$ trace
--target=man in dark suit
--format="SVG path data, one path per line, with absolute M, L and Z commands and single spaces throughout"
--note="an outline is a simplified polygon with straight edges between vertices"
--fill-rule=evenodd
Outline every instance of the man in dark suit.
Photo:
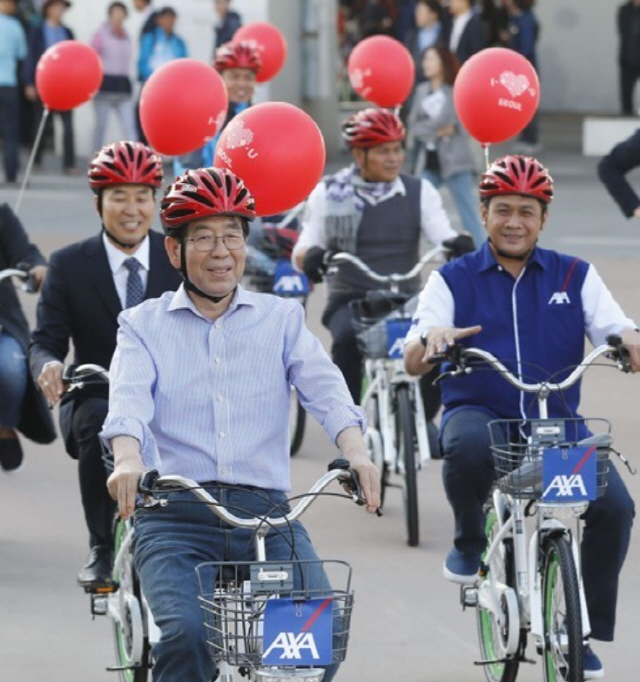
M 486 26 L 479 13 L 475 12 L 474 0 L 450 0 L 449 11 L 452 20 L 444 22 L 443 42 L 454 53 L 461 64 L 474 54 L 488 46 L 488 35 Z
M 106 472 L 102 459 L 102 450 L 98 435 L 107 412 L 109 391 L 106 386 L 95 386 L 65 394 L 63 367 L 71 339 L 74 349 L 74 364 L 94 363 L 108 368 L 116 345 L 117 317 L 121 310 L 179 287 L 180 277 L 167 258 L 161 235 L 150 231 L 156 205 L 155 192 L 162 184 L 162 161 L 156 154 L 140 142 L 119 142 L 104 147 L 89 165 L 89 183 L 95 194 L 96 207 L 102 221 L 102 233 L 53 253 L 37 311 L 37 326 L 32 336 L 30 351 L 30 368 L 33 376 L 51 407 L 60 401 L 60 427 L 68 454 L 78 459 L 81 496 L 89 533 L 90 553 L 86 564 L 80 572 L 78 582 L 87 589 L 99 587 L 109 580 L 111 569 L 112 528 L 114 505 L 106 489 Z

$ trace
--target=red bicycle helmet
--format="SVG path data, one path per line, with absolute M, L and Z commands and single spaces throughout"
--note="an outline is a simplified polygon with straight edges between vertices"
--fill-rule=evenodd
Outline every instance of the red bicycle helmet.
M 553 186 L 553 181 L 547 169 L 532 157 L 516 155 L 508 155 L 497 159 L 493 162 L 482 176 L 479 186 L 479 192 L 481 199 L 498 195 L 517 194 L 533 197 L 547 204 L 551 202 L 554 193 Z
M 342 137 L 350 147 L 361 148 L 368 148 L 389 142 L 403 141 L 406 133 L 405 126 L 397 115 L 385 109 L 368 108 L 358 112 L 345 121 L 342 127 Z
M 96 192 L 106 187 L 118 184 L 137 184 L 146 185 L 156 188 L 162 186 L 163 176 L 163 169 L 161 157 L 145 145 L 139 142 L 121 141 L 103 147 L 97 154 L 90 164 L 88 172 L 89 185 Z
M 179 228 L 191 221 L 202 218 L 223 215 L 231 215 L 251 219 L 256 216 L 254 199 L 242 180 L 229 170 L 211 167 L 187 171 L 178 177 L 167 189 L 161 203 L 160 216 L 166 232 Z
M 213 67 L 219 72 L 232 68 L 245 68 L 257 73 L 262 65 L 262 60 L 258 51 L 250 41 L 240 41 L 236 43 L 229 42 L 222 45 L 215 51 Z

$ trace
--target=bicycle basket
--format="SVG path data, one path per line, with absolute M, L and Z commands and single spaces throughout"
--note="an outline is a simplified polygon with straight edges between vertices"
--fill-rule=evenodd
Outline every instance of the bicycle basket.
M 200 585 L 200 601 L 204 612 L 208 646 L 214 661 L 224 661 L 235 667 L 246 666 L 254 669 L 266 665 L 276 665 L 272 661 L 264 662 L 262 658 L 272 654 L 274 640 L 267 639 L 273 631 L 268 612 L 273 612 L 274 600 L 283 605 L 290 599 L 303 611 L 302 605 L 312 603 L 311 600 L 321 600 L 324 607 L 331 607 L 329 663 L 342 662 L 346 655 L 353 602 L 353 592 L 351 588 L 351 568 L 346 562 L 329 560 L 325 561 L 257 562 L 218 562 L 201 564 L 196 568 Z M 296 642 L 301 642 L 303 630 L 314 636 L 315 618 L 306 616 L 300 618 L 291 633 L 287 633 L 289 645 L 279 652 L 283 655 L 282 662 L 277 664 L 283 667 L 306 667 L 314 664 L 297 657 Z M 315 587 L 305 587 L 312 583 Z
M 602 497 L 606 490 L 612 437 L 608 420 L 593 418 L 522 420 L 515 419 L 490 421 L 489 426 L 491 448 L 496 474 L 496 484 L 501 491 L 521 499 L 533 499 L 554 505 L 576 504 Z M 577 434 L 594 433 L 589 437 L 582 438 Z
M 365 358 L 372 359 L 388 358 L 393 359 L 402 359 L 403 353 L 404 339 L 410 328 L 414 298 L 417 306 L 417 296 L 404 303 L 400 303 L 396 300 L 382 296 L 381 298 L 365 298 L 350 302 L 353 323 L 358 342 L 358 346 Z M 384 294 L 389 292 L 379 292 Z

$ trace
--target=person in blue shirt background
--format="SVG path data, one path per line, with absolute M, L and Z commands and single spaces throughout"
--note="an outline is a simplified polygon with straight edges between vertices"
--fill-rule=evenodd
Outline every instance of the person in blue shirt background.
M 554 185 L 547 170 L 531 157 L 509 156 L 494 161 L 480 181 L 481 216 L 489 238 L 477 252 L 467 254 L 432 273 L 420 296 L 414 323 L 406 338 L 405 365 L 410 374 L 422 375 L 431 369 L 430 358 L 456 341 L 494 353 L 512 373 L 532 383 L 553 377 L 560 382 L 583 358 L 585 333 L 593 345 L 604 343 L 608 334 L 619 334 L 630 355 L 632 372 L 640 371 L 640 335 L 635 323 L 624 314 L 591 263 L 536 246 L 538 238 L 545 225 Z M 537 417 L 537 404 L 508 384 L 497 372 L 476 372 L 443 383 L 442 396 L 444 408 L 440 436 L 443 453 L 443 484 L 455 518 L 454 545 L 445 561 L 444 574 L 448 580 L 462 584 L 475 582 L 485 544 L 483 506 L 491 490 L 495 477 L 487 424 L 493 419 L 524 419 Z M 608 641 L 613 640 L 619 575 L 628 547 L 635 510 L 633 501 L 614 465 L 610 463 L 606 495 L 590 503 L 586 513 L 582 547 L 582 571 L 592 638 Z M 580 389 L 579 383 L 558 397 L 549 397 L 549 417 L 577 417 Z M 603 665 L 588 644 L 584 650 L 585 679 L 603 676 Z
M 114 455 L 115 468 L 107 483 L 123 517 L 133 514 L 139 479 L 145 469 L 156 468 L 163 474 L 181 475 L 196 481 L 243 516 L 287 513 L 286 493 L 291 488 L 288 422 L 290 386 L 294 384 L 305 408 L 319 421 L 359 475 L 369 513 L 379 506 L 379 473 L 368 457 L 362 434 L 365 423 L 363 411 L 353 404 L 343 377 L 304 322 L 304 309 L 297 301 L 245 290 L 240 284 L 244 268 L 249 221 L 255 217 L 255 202 L 242 180 L 226 169 L 211 168 L 186 171 L 167 189 L 161 205 L 161 218 L 167 234 L 165 245 L 172 265 L 181 272 L 183 283 L 176 293 L 167 293 L 120 316 L 117 349 L 111 364 L 109 410 L 101 436 Z M 184 491 L 185 504 L 171 504 L 157 510 L 137 510 L 134 559 L 149 606 L 163 635 L 153 651 L 155 682 L 208 682 L 215 678 L 215 667 L 208 651 L 195 566 L 203 562 L 254 560 L 251 529 L 229 529 L 202 505 L 188 503 L 193 494 Z M 291 524 L 292 535 L 273 532 L 265 537 L 270 560 L 290 560 L 293 545 L 297 559 L 314 561 L 318 558 L 304 527 L 297 520 Z M 326 578 L 320 568 L 310 576 L 310 589 Z M 331 665 L 324 679 L 330 682 L 337 666 Z
M 142 33 L 140 53 L 138 64 L 139 78 L 141 82 L 145 82 L 157 68 L 174 59 L 188 56 L 187 46 L 184 40 L 174 32 L 177 15 L 173 8 L 167 6 L 158 10 L 155 15 L 155 30 Z

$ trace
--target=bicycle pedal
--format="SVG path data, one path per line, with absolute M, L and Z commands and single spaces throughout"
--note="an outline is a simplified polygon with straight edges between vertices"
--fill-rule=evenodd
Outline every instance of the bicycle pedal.
M 119 587 L 119 583 L 116 581 L 108 581 L 108 582 L 96 584 L 89 585 L 85 585 L 84 588 L 85 593 L 94 595 L 107 594 L 115 592 Z

